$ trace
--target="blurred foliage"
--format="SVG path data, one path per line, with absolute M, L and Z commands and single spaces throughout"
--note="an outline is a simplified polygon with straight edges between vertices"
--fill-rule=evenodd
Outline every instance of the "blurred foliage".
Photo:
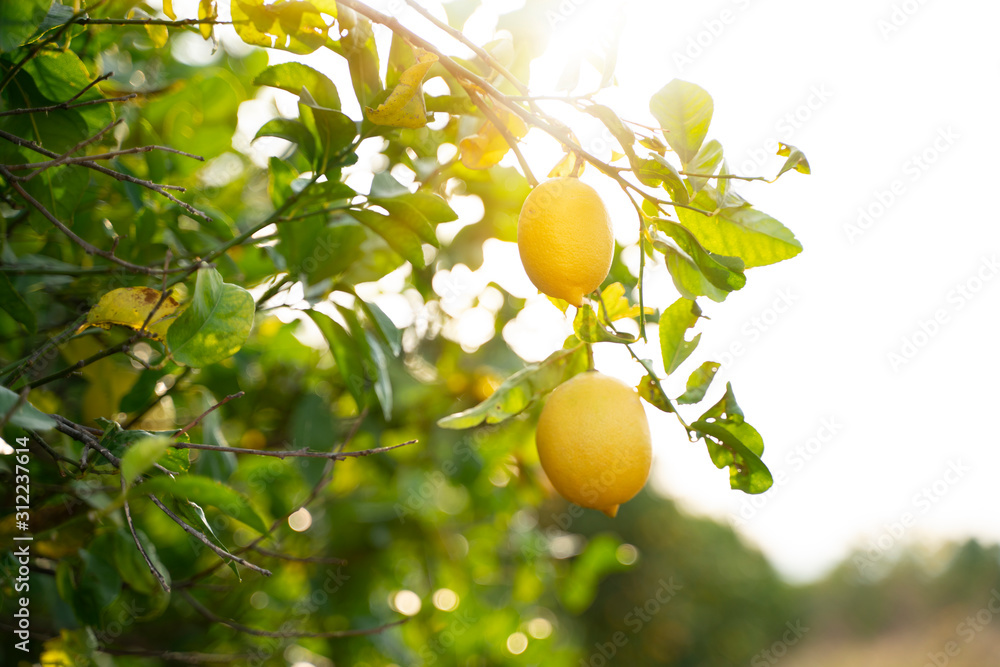
M 483 265 L 484 241 L 515 241 L 517 216 L 531 183 L 519 170 L 495 163 L 507 151 L 491 113 L 514 135 L 523 128 L 508 112 L 481 106 L 483 89 L 414 50 L 398 31 L 385 54 L 369 19 L 332 0 L 230 3 L 240 41 L 212 26 L 219 3 L 199 0 L 196 23 L 142 24 L 159 11 L 135 0 L 109 0 L 84 13 L 75 6 L 29 0 L 4 4 L 0 26 L 0 414 L 7 443 L 29 443 L 32 641 L 28 662 L 61 665 L 251 664 L 384 665 L 594 664 L 595 640 L 637 664 L 732 665 L 781 630 L 799 597 L 728 529 L 683 515 L 671 503 L 647 494 L 623 509 L 615 522 L 554 503 L 533 447 L 537 399 L 589 361 L 584 342 L 634 340 L 607 327 L 624 317 L 650 324 L 664 317 L 641 305 L 640 277 L 617 254 L 602 305 L 580 309 L 570 344 L 539 367 L 525 367 L 501 335 L 526 302 L 493 286 L 471 298 L 442 277 Z M 638 257 L 667 263 L 682 301 L 681 326 L 663 326 L 662 345 L 673 361 L 695 351 L 685 332 L 699 321 L 698 297 L 719 301 L 745 284 L 744 268 L 787 259 L 802 249 L 788 230 L 733 193 L 718 141 L 705 142 L 712 99 L 694 84 L 670 84 L 654 96 L 653 112 L 663 129 L 637 136 L 607 107 L 583 105 L 623 145 L 618 166 L 660 194 L 719 211 L 722 233 L 701 213 L 688 210 L 677 225 L 643 204 Z M 747 424 L 730 389 L 688 432 L 709 442 L 714 465 L 731 469 L 732 486 L 756 493 L 770 486 L 760 435 Z M 484 47 L 522 82 L 546 43 L 547 25 L 559 2 L 533 2 L 501 16 L 498 27 L 512 35 Z M 0 536 L 18 534 L 15 458 L 0 457 Z M 338 87 L 318 70 L 246 44 L 306 54 L 325 48 L 349 74 L 351 85 Z M 493 335 L 479 347 L 460 344 L 454 329 L 464 302 L 489 316 Z M 0 561 L 0 624 L 6 624 L 20 600 L 17 559 L 7 552 Z M 479 54 L 456 62 L 506 95 L 521 92 Z M 644 359 L 644 398 L 663 410 L 675 410 Z M 691 376 L 682 404 L 701 401 L 713 377 L 705 364 Z M 480 3 L 462 0 L 445 5 L 451 26 L 459 29 Z M 605 87 L 613 80 L 614 53 L 601 48 L 593 59 Z M 467 410 L 466 431 L 442 430 L 439 418 Z M 478 198 L 483 216 L 460 217 L 458 197 Z M 443 79 L 449 94 L 421 97 L 422 83 Z M 26 656 L 5 641 L 2 664 L 21 664 Z M 806 158 L 791 146 L 787 155 L 800 173 Z M 255 110 L 268 118 L 258 129 L 244 127 Z M 682 174 L 665 156 L 669 144 L 680 157 Z M 247 562 L 221 561 L 219 551 L 237 554 Z M 353 96 L 357 118 L 341 108 Z

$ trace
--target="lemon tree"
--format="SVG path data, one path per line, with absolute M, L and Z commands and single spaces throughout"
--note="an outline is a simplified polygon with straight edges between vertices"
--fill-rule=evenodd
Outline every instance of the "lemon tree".
M 582 657 L 569 628 L 604 575 L 620 566 L 616 536 L 594 537 L 567 569 L 530 515 L 559 497 L 612 515 L 644 486 L 651 456 L 666 438 L 700 442 L 734 489 L 757 494 L 771 486 L 762 436 L 746 421 L 731 386 L 711 383 L 720 365 L 698 354 L 704 313 L 749 284 L 746 270 L 790 259 L 802 249 L 790 230 L 736 193 L 738 183 L 810 171 L 802 151 L 783 145 L 768 174 L 731 174 L 720 139 L 711 136 L 713 98 L 693 81 L 662 81 L 644 119 L 602 103 L 615 75 L 612 47 L 593 47 L 601 84 L 565 96 L 528 87 L 531 64 L 545 47 L 546 1 L 507 12 L 495 38 L 475 43 L 461 31 L 480 3 L 458 0 L 436 15 L 414 2 L 392 15 L 360 0 L 208 0 L 160 3 L 23 0 L 0 12 L 0 424 L 0 533 L 7 539 L 31 531 L 32 632 L 25 641 L 29 660 L 57 664 L 144 664 L 174 661 L 273 664 L 325 658 L 346 664 L 462 664 L 472 655 L 492 664 L 510 660 L 513 635 L 564 624 L 561 632 L 537 632 L 517 660 L 572 665 Z M 477 284 L 488 250 L 515 246 L 525 272 L 575 332 L 543 361 L 527 364 L 513 353 L 502 335 L 525 312 L 526 300 L 496 284 Z M 593 366 L 596 345 L 621 345 L 632 354 L 644 377 L 634 388 Z M 28 522 L 18 518 L 13 497 L 18 466 L 27 466 L 33 484 Z M 19 561 L 6 552 L 0 560 L 0 603 L 13 601 Z M 645 409 L 661 409 L 679 420 L 671 433 L 648 432 Z M 617 145 L 601 155 L 578 136 L 596 123 Z M 562 150 L 547 157 L 521 148 L 538 135 Z M 672 396 L 661 381 L 675 372 L 688 376 L 684 392 Z M 624 248 L 612 230 L 624 224 L 636 228 L 638 241 Z M 672 284 L 650 284 L 647 269 L 655 264 L 668 270 Z M 668 308 L 650 308 L 648 290 L 671 294 Z M 8 447 L 29 450 L 29 464 L 13 463 Z M 637 354 L 638 341 L 655 343 L 657 359 Z M 6 643 L 2 663 L 26 659 Z

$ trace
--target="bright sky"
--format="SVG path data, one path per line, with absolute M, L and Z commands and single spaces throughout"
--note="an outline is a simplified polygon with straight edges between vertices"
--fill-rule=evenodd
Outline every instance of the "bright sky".
M 688 373 L 707 359 L 725 363 L 707 401 L 715 402 L 729 379 L 749 420 L 766 438 L 765 460 L 777 479 L 774 489 L 757 498 L 729 490 L 727 472 L 714 469 L 702 444 L 688 444 L 677 421 L 651 409 L 656 465 L 652 484 L 691 511 L 731 523 L 794 580 L 816 577 L 855 548 L 867 549 L 874 566 L 898 543 L 977 537 L 1000 541 L 994 471 L 999 439 L 988 421 L 996 412 L 998 360 L 1000 227 L 988 199 L 993 175 L 986 161 L 998 144 L 995 35 L 1000 5 L 988 2 L 953 4 L 913 0 L 847 1 L 832 5 L 783 0 L 692 2 L 565 0 L 551 19 L 553 37 L 549 50 L 532 71 L 532 93 L 550 95 L 566 63 L 602 41 L 617 18 L 625 21 L 617 71 L 618 89 L 599 98 L 629 119 L 649 123 L 648 97 L 674 77 L 704 86 L 716 101 L 710 137 L 722 142 L 732 171 L 746 175 L 774 175 L 783 160 L 772 154 L 778 140 L 800 147 L 811 162 L 813 175 L 787 174 L 774 185 L 742 185 L 743 196 L 790 227 L 806 248 L 794 260 L 748 272 L 748 286 L 720 305 L 706 301 L 701 346 L 668 383 L 679 394 Z M 499 292 L 489 292 L 467 316 L 460 313 L 492 279 L 520 297 L 534 294 L 510 244 L 488 246 L 486 266 L 475 274 L 460 269 L 435 281 L 439 293 L 455 297 L 444 309 L 462 316 L 448 333 L 475 348 L 490 330 Z M 570 327 L 547 301 L 537 297 L 503 335 L 524 358 L 539 359 L 560 345 Z M 589 170 L 584 177 L 607 196 L 620 242 L 636 240 L 634 214 L 616 189 Z M 637 382 L 642 371 L 616 346 L 604 343 L 596 353 L 600 370 Z M 472 18 L 468 34 L 481 44 L 491 39 L 496 14 L 512 2 L 496 1 Z M 665 271 L 650 272 L 648 300 L 662 308 L 678 297 Z M 544 175 L 559 156 L 531 134 L 525 151 L 535 171 Z M 370 2 L 426 35 L 434 34 L 399 0 Z M 598 131 L 580 127 L 577 134 L 595 153 L 610 149 Z M 341 85 L 349 85 L 330 59 L 306 57 Z M 408 323 L 405 298 L 383 304 L 400 324 Z M 458 206 L 465 224 L 478 218 L 475 201 Z M 597 75 L 586 64 L 577 93 L 587 92 Z M 252 134 L 264 119 L 241 113 L 241 125 Z M 353 184 L 362 187 L 366 175 L 358 172 Z

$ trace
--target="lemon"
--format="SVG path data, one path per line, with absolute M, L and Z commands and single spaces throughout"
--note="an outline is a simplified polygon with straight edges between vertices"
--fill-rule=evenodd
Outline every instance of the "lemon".
M 588 371 L 574 377 L 556 388 L 549 397 L 537 424 L 536 441 L 541 465 L 556 490 L 568 500 L 581 506 L 599 510 L 612 517 L 616 515 L 619 505 L 633 498 L 645 484 L 651 466 L 651 439 L 647 418 L 636 390 L 619 380 L 594 371 Z
M 614 237 L 607 211 L 597 192 L 574 177 L 563 177 L 545 181 L 532 190 L 525 200 L 519 215 L 517 239 L 520 256 L 527 275 L 540 291 L 552 297 L 562 299 L 577 307 L 582 305 L 583 297 L 599 287 L 610 271 L 614 250 Z

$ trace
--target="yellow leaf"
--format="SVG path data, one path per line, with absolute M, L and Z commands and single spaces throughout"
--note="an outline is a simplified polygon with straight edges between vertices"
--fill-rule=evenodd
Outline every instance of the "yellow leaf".
M 161 48 L 166 45 L 169 37 L 169 33 L 167 27 L 163 25 L 146 25 L 146 29 L 149 36 L 156 48 Z
M 605 288 L 601 294 L 601 305 L 597 309 L 599 320 L 605 324 L 622 319 L 632 319 L 640 316 L 642 312 L 638 305 L 631 305 L 625 294 L 625 287 L 620 283 L 616 282 Z M 647 307 L 644 312 L 651 315 L 655 313 L 654 309 Z
M 81 326 L 81 330 L 93 326 L 108 329 L 115 325 L 125 326 L 135 330 L 139 329 L 156 307 L 147 330 L 151 338 L 162 342 L 178 308 L 178 302 L 171 296 L 160 303 L 161 291 L 145 287 L 117 288 L 103 295 L 99 301 L 89 312 L 85 323 Z
M 585 167 L 585 162 L 580 160 L 575 152 L 571 151 L 565 155 L 563 159 L 555 165 L 548 175 L 549 178 L 555 178 L 569 176 L 573 175 L 578 176 L 582 173 Z
M 173 8 L 172 3 L 173 0 L 163 0 L 163 11 L 170 19 L 175 20 L 178 18 Z
M 487 121 L 478 133 L 461 140 L 459 145 L 461 150 L 461 161 L 466 168 L 473 169 L 486 169 L 495 165 L 500 161 L 510 148 L 503 136 L 492 122 Z M 514 138 L 519 139 L 527 133 L 527 127 L 519 117 L 503 109 L 495 109 L 494 113 Z
M 217 15 L 215 4 L 215 0 L 200 0 L 198 13 L 199 19 L 205 20 L 210 19 L 215 19 Z M 202 23 L 199 27 L 202 37 L 206 40 L 211 39 L 213 25 L 209 23 Z
M 402 73 L 397 84 L 387 99 L 375 109 L 365 107 L 366 117 L 375 124 L 397 127 L 414 128 L 424 127 L 427 123 L 427 114 L 424 103 L 422 88 L 422 82 L 429 69 L 439 58 L 433 53 L 417 50 L 417 62 Z

